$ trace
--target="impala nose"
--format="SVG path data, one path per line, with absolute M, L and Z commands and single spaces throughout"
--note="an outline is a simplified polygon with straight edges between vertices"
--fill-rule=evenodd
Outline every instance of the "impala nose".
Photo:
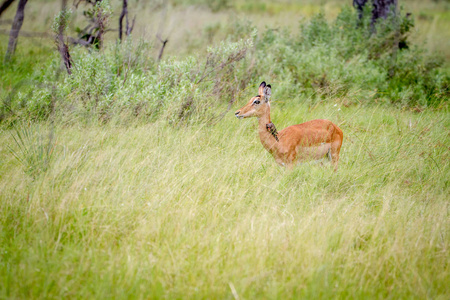
M 235 114 L 235 116 L 238 116 L 240 112 L 241 111 L 236 111 Z

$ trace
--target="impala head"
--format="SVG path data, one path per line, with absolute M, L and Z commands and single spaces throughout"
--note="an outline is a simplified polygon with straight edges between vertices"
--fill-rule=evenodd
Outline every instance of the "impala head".
M 271 86 L 267 84 L 263 81 L 260 85 L 258 91 L 258 95 L 251 98 L 249 102 L 242 108 L 235 112 L 235 116 L 240 119 L 250 117 L 260 117 L 267 113 L 270 108 L 270 104 L 269 102 L 271 94 Z

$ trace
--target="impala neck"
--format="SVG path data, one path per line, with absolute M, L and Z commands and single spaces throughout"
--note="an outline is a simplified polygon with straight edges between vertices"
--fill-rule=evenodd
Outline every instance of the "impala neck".
M 264 115 L 258 118 L 259 125 L 258 126 L 258 131 L 261 142 L 264 147 L 271 153 L 275 150 L 277 150 L 279 145 L 277 141 L 273 135 L 268 131 L 266 125 L 270 123 L 271 123 L 270 114 L 270 108 L 268 108 Z

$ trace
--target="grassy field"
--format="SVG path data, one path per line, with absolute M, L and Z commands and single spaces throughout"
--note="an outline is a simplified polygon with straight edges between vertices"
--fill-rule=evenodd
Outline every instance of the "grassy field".
M 271 25 L 298 28 L 298 21 L 307 22 L 312 15 L 323 9 L 327 18 L 334 19 L 344 1 L 324 2 L 320 7 L 312 1 L 269 3 L 230 1 L 232 8 L 213 12 L 205 6 L 173 5 L 167 12 L 173 20 L 172 40 L 167 52 L 168 59 L 155 67 L 137 54 L 131 58 L 143 63 L 127 76 L 108 81 L 110 74 L 99 66 L 120 56 L 120 51 L 108 49 L 98 54 L 73 49 L 73 57 L 81 67 L 70 78 L 62 73 L 53 78 L 59 60 L 46 40 L 21 40 L 14 64 L 0 64 L 2 104 L 20 99 L 17 110 L 0 124 L 0 299 L 70 298 L 97 299 L 117 298 L 124 299 L 194 298 L 227 299 L 346 298 L 355 299 L 450 299 L 450 113 L 445 98 L 438 107 L 393 105 L 365 87 L 371 84 L 362 80 L 351 84 L 332 79 L 340 74 L 361 72 L 362 54 L 340 66 L 332 59 L 321 61 L 330 81 L 321 83 L 321 77 L 310 79 L 313 85 L 323 85 L 312 94 L 308 88 L 292 93 L 295 70 L 284 77 L 277 72 L 278 64 L 258 73 L 256 82 L 247 82 L 232 104 L 225 94 L 215 94 L 209 83 L 198 85 L 193 96 L 184 90 L 192 85 L 183 76 L 202 62 L 189 58 L 188 54 L 206 52 L 206 47 L 230 33 L 231 29 L 222 23 L 233 19 L 233 11 L 248 17 L 261 31 L 265 24 L 257 16 L 262 13 Z M 261 80 L 268 80 L 273 88 L 272 119 L 278 129 L 317 118 L 330 119 L 344 131 L 344 139 L 338 171 L 334 172 L 329 162 L 301 164 L 291 170 L 279 167 L 259 142 L 256 119 L 237 120 L 232 112 L 242 106 L 256 91 Z M 404 5 L 421 14 L 417 24 L 430 25 L 429 30 L 411 37 L 416 44 L 429 41 L 426 53 L 444 53 L 446 68 L 450 51 L 441 39 L 449 33 L 435 26 L 448 26 L 448 3 L 411 1 Z M 169 102 L 159 114 L 149 118 L 129 113 L 138 97 L 163 97 Z M 29 100 L 47 96 L 48 83 L 54 79 L 50 96 L 57 104 L 48 117 L 37 120 Z M 251 59 L 236 65 L 236 71 L 213 77 L 212 82 L 245 75 L 258 56 L 253 49 Z M 186 98 L 199 101 L 186 120 L 170 119 Z M 90 96 L 97 92 L 95 102 L 117 107 L 106 121 L 97 114 L 99 107 L 89 107 Z M 54 3 L 30 9 L 30 16 L 57 11 L 59 6 Z M 201 104 L 210 112 L 216 109 L 221 118 L 204 118 Z M 288 58 L 279 65 L 289 66 L 289 46 L 279 47 Z M 136 35 L 146 37 L 145 24 L 138 23 Z M 194 16 L 187 27 L 175 26 L 189 15 Z M 115 88 L 93 90 L 105 80 Z M 305 72 L 313 69 L 313 59 L 301 66 Z M 152 8 L 140 0 L 136 5 L 143 11 Z M 0 56 L 4 55 L 6 39 L 1 39 Z M 275 52 L 266 51 L 271 64 Z M 199 34 L 186 37 L 187 29 Z M 301 17 L 289 22 L 289 14 Z M 161 15 L 161 10 L 155 9 L 154 16 Z M 225 91 L 230 87 L 217 85 Z
M 269 298 L 303 297 L 312 298 L 424 298 L 447 299 L 449 295 L 450 268 L 448 255 L 450 219 L 448 195 L 450 174 L 449 139 L 449 114 L 399 112 L 376 107 L 366 108 L 324 106 L 312 111 L 298 103 L 285 112 L 275 108 L 273 118 L 279 127 L 316 118 L 328 118 L 340 124 L 345 136 L 338 173 L 334 173 L 329 165 L 305 164 L 291 170 L 280 168 L 258 142 L 255 120 L 238 121 L 230 115 L 217 125 L 177 128 L 157 123 L 126 127 L 102 126 L 59 126 L 54 129 L 54 149 L 47 172 L 31 176 L 24 173 L 30 164 L 21 165 L 9 152 L 7 144 L 21 155 L 13 138 L 18 134 L 14 131 L 2 131 L 1 138 L 0 188 L 1 192 L 1 298 L 69 297 L 84 298 L 250 298 L 258 297 Z M 42 143 L 28 143 L 28 155 L 38 152 L 39 147 L 47 147 L 49 126 L 42 124 L 31 129 L 43 136 Z M 38 169 L 44 161 L 38 160 Z

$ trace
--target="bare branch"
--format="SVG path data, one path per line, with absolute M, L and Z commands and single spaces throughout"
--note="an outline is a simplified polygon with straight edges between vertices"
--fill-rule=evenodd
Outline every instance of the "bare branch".
M 162 57 L 164 49 L 168 41 L 168 39 L 164 40 L 163 40 L 158 36 L 156 37 L 159 39 L 162 44 L 162 46 L 159 53 L 158 57 L 158 61 L 160 61 Z
M 120 42 L 122 40 L 123 26 L 123 18 L 126 17 L 126 29 L 128 32 L 128 10 L 127 8 L 128 2 L 127 0 L 123 0 L 123 5 L 121 14 L 119 18 L 119 38 Z
M 72 38 L 74 37 L 68 37 L 69 42 L 75 45 L 91 46 L 91 42 L 90 44 L 89 42 L 82 39 Z
M 8 45 L 8 48 L 5 57 L 5 61 L 9 61 L 14 53 L 16 48 L 18 36 L 23 23 L 24 17 L 24 11 L 28 0 L 20 0 L 17 9 L 10 33 L 10 37 Z
M 98 33 L 97 36 L 98 41 L 98 45 L 99 49 L 101 49 L 103 45 L 103 36 L 105 32 L 105 28 L 103 12 L 102 10 L 99 10 L 97 14 Z
M 79 1 L 75 3 L 75 0 L 74 3 L 75 8 L 78 8 L 78 5 L 84 0 L 77 0 Z
M 128 27 L 127 30 L 127 36 L 129 36 L 133 30 L 134 28 L 136 17 L 136 15 L 135 15 L 132 22 L 131 27 Z
M 0 17 L 5 10 L 6 12 L 6 9 L 16 0 L 4 0 L 2 4 L 0 6 Z
M 163 55 L 164 49 L 168 41 L 168 38 L 164 39 L 164 40 L 161 38 L 164 24 L 166 18 L 167 12 L 167 4 L 166 4 L 161 12 L 161 19 L 157 32 L 156 37 L 162 44 L 158 57 L 158 61 L 160 61 L 161 60 Z
M 59 21 L 59 25 L 57 37 L 57 47 L 67 71 L 70 76 L 71 74 L 72 60 L 70 56 L 68 45 L 65 43 L 64 38 L 64 32 L 66 25 L 67 21 L 65 17 L 61 17 Z M 66 12 L 66 1 L 68 0 L 62 0 L 62 12 Z
M 124 31 L 125 33 L 125 35 L 128 36 L 130 35 L 134 27 L 136 16 L 133 19 L 131 26 L 129 26 L 128 15 L 128 0 L 123 0 L 123 6 L 121 14 L 119 20 L 119 40 L 122 41 L 123 33 Z M 125 30 L 123 30 L 123 21 L 124 17 L 126 19 Z

